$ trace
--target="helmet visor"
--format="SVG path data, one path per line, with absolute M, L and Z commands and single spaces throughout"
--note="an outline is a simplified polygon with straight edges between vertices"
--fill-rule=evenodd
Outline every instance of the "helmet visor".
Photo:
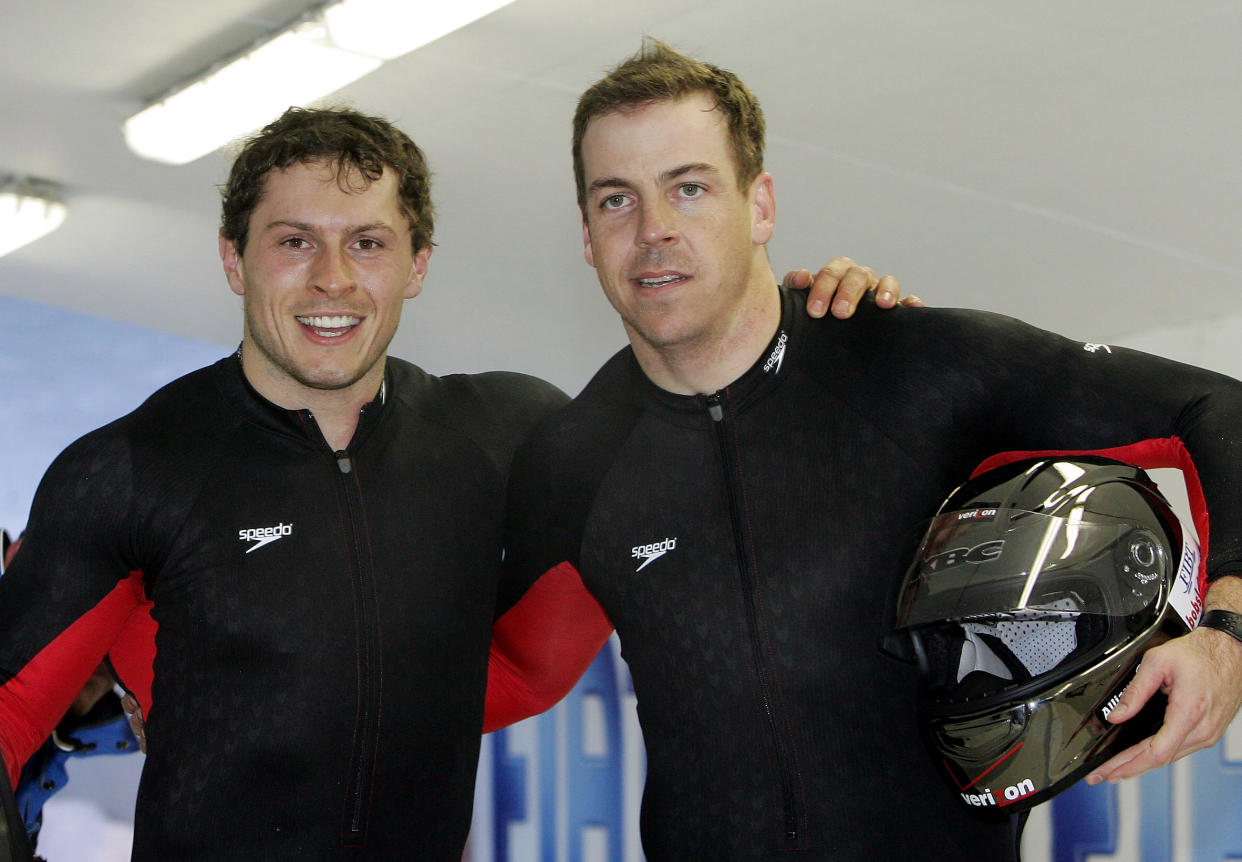
M 1141 525 L 1076 508 L 1067 516 L 1054 516 L 1017 509 L 977 508 L 941 513 L 928 524 L 913 563 L 903 579 L 897 597 L 895 627 L 901 629 L 946 621 L 1013 616 L 1024 621 L 1040 617 L 1051 621 L 1082 613 L 1130 617 L 1155 608 L 1173 573 L 1173 554 L 1166 540 Z

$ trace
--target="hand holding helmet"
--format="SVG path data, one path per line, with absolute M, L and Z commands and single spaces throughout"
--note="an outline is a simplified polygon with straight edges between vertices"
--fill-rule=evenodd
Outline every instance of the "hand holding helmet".
M 1165 765 L 1217 743 L 1242 705 L 1242 644 L 1223 632 L 1202 626 L 1149 652 L 1116 708 L 1109 714 L 1109 722 L 1125 722 L 1138 713 L 1152 696 L 1162 692 L 1168 699 L 1164 722 L 1157 733 L 1115 755 L 1088 775 L 1087 784 L 1126 779 Z M 1227 576 L 1213 582 L 1206 596 L 1205 608 L 1242 608 L 1242 578 Z

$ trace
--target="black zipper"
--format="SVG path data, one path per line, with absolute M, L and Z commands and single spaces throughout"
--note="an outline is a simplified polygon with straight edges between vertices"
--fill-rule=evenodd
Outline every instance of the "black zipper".
M 301 410 L 296 412 L 312 437 L 317 437 L 328 451 L 334 465 L 347 528 L 345 536 L 355 612 L 355 626 L 357 669 L 357 695 L 355 728 L 346 781 L 346 793 L 341 826 L 343 846 L 365 847 L 369 818 L 369 807 L 378 743 L 380 713 L 379 706 L 382 679 L 377 595 L 371 557 L 366 539 L 365 521 L 361 487 L 355 468 L 355 460 L 349 449 L 331 450 L 310 410 Z M 369 404 L 360 409 L 359 423 L 364 422 Z M 382 384 L 379 397 L 382 401 L 385 390 Z
M 380 671 L 380 641 L 376 593 L 370 555 L 364 536 L 362 495 L 353 459 L 348 450 L 340 450 L 333 453 L 347 521 L 352 583 L 356 609 L 356 640 L 358 697 L 354 740 L 350 755 L 343 823 L 343 841 L 346 846 L 364 846 L 366 841 L 372 778 L 375 764 L 379 721 Z
M 801 845 L 802 802 L 798 790 L 792 740 L 780 729 L 781 724 L 773 682 L 773 662 L 765 646 L 758 604 L 756 576 L 751 563 L 750 538 L 743 515 L 740 465 L 736 456 L 736 431 L 728 407 L 727 389 L 701 397 L 713 421 L 722 458 L 723 471 L 750 643 L 760 691 L 761 703 L 776 757 L 783 806 L 784 828 L 781 844 L 784 849 L 795 849 Z

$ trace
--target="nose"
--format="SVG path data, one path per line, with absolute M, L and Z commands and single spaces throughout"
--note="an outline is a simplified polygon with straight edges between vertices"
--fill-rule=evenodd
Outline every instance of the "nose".
M 356 288 L 356 280 L 349 257 L 339 249 L 327 244 L 316 256 L 315 263 L 311 271 L 309 287 L 312 291 L 333 297 L 346 295 Z
M 679 236 L 674 223 L 675 212 L 669 203 L 661 197 L 642 201 L 639 213 L 639 223 L 635 243 L 642 248 L 658 248 L 676 243 Z

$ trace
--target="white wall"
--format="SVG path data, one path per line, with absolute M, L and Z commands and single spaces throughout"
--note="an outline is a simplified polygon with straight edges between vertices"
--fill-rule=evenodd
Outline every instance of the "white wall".
M 1119 344 L 1214 370 L 1242 380 L 1242 312 L 1235 308 L 1221 308 L 1221 317 L 1184 326 L 1168 328 L 1156 328 L 1117 339 Z M 1176 302 L 1176 296 L 1170 296 L 1170 302 Z

